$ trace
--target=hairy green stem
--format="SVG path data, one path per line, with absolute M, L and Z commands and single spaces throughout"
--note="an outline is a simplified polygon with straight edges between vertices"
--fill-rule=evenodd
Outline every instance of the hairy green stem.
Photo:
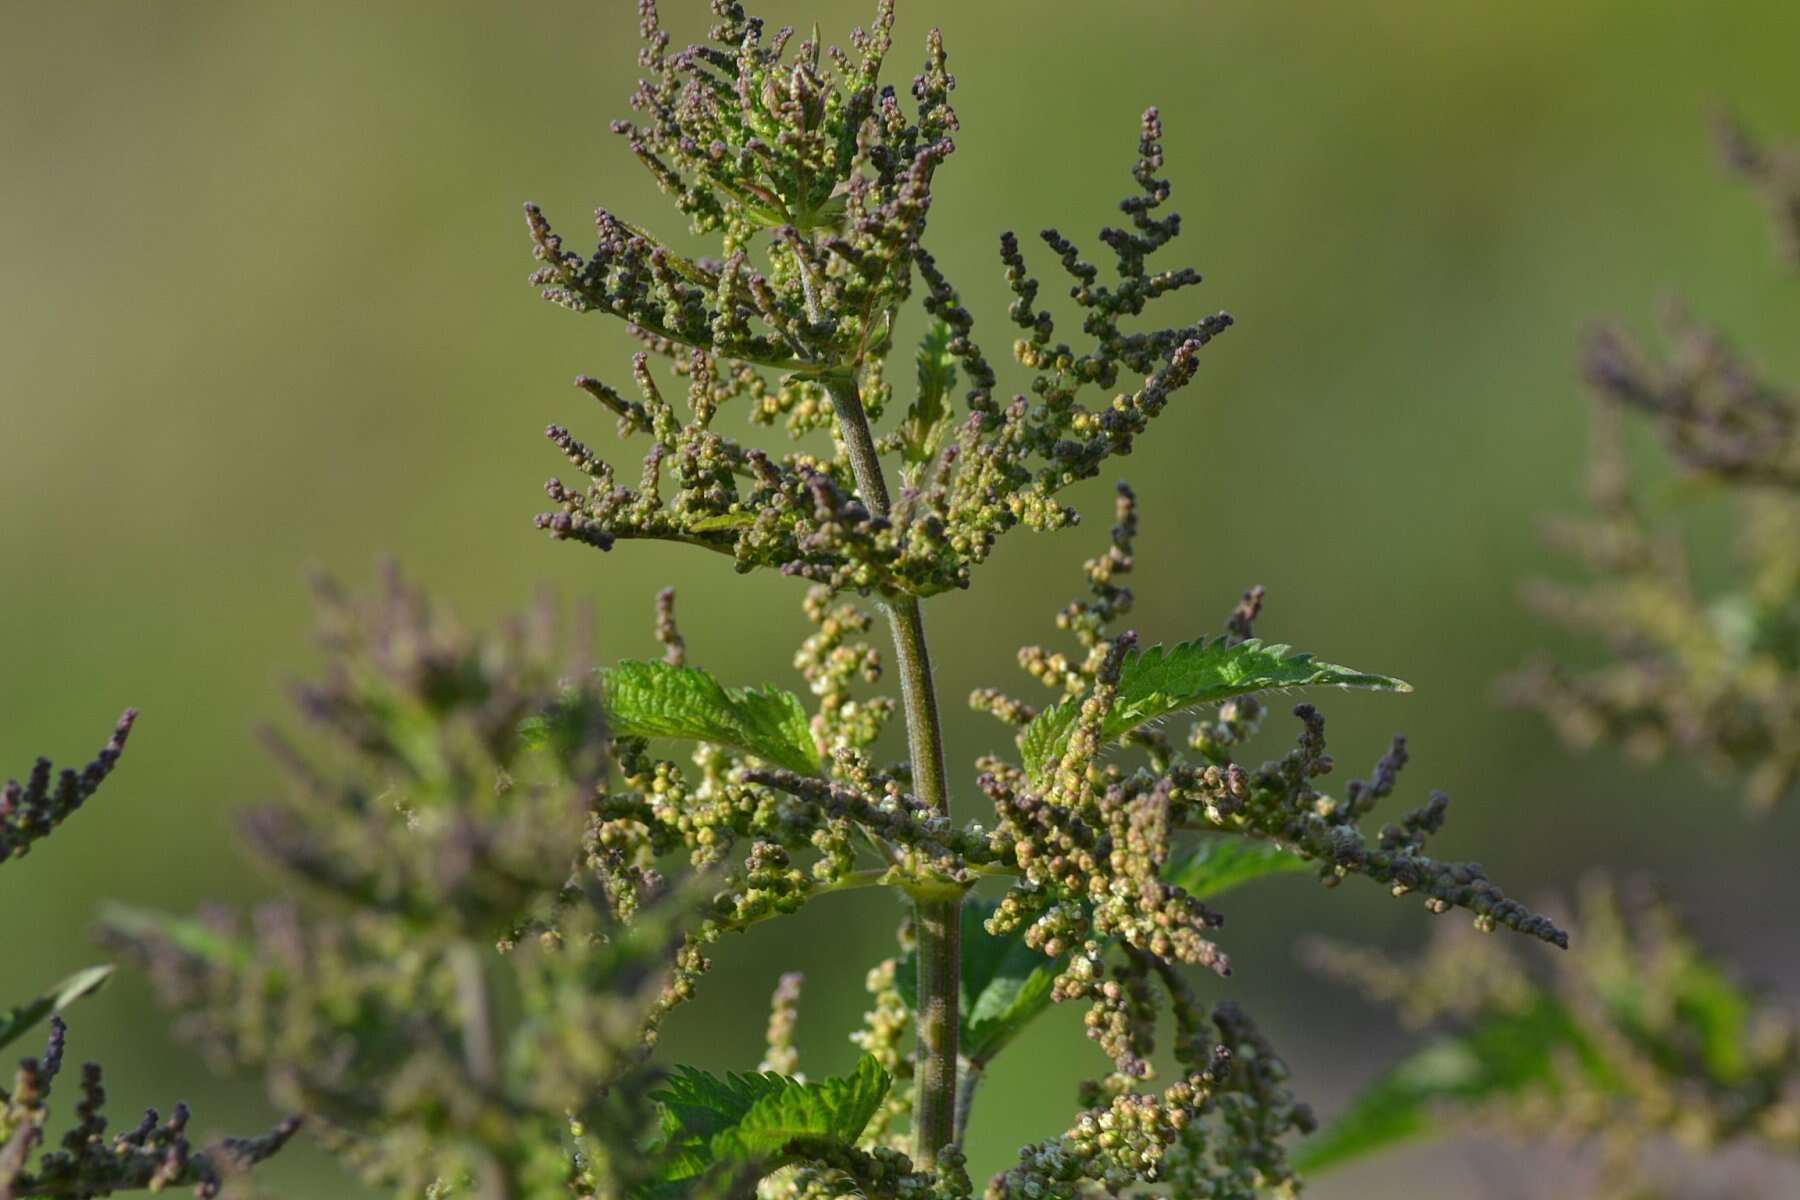
M 917 1083 L 914 1160 L 924 1170 L 935 1166 L 939 1150 L 956 1139 L 956 1109 L 961 897 L 916 901 L 915 922 L 918 946 Z M 921 607 L 915 597 L 893 597 L 885 605 L 895 642 L 915 794 L 936 811 L 949 815 L 950 805 L 940 718 Z M 886 516 L 891 502 L 870 427 L 853 376 L 833 374 L 826 381 L 863 503 L 876 515 Z
M 958 1005 L 961 897 L 950 901 L 917 902 L 915 912 L 918 959 L 918 1040 L 916 1075 L 918 1091 L 915 1121 L 914 1161 L 921 1169 L 935 1168 L 938 1152 L 956 1139 L 955 1123 L 958 1044 Z

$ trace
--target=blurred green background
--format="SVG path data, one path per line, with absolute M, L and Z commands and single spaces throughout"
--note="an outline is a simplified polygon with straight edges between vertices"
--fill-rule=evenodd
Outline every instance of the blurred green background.
M 604 655 L 644 653 L 654 589 L 677 584 L 692 655 L 730 681 L 783 676 L 804 626 L 792 580 L 734 577 L 719 559 L 634 543 L 606 557 L 532 532 L 541 479 L 566 467 L 540 433 L 556 420 L 604 448 L 612 422 L 568 383 L 580 371 L 626 383 L 629 343 L 620 329 L 537 300 L 518 203 L 537 199 L 573 236 L 595 203 L 667 230 L 662 200 L 608 127 L 636 77 L 631 3 L 34 3 L 6 0 L 0 67 L 0 773 L 22 773 L 37 752 L 84 763 L 126 703 L 145 710 L 121 775 L 50 847 L 0 872 L 7 995 L 96 957 L 86 935 L 100 899 L 179 908 L 271 890 L 233 846 L 232 813 L 275 785 L 249 730 L 285 716 L 284 686 L 313 667 L 304 573 L 320 566 L 361 584 L 388 552 L 471 623 L 493 620 L 546 583 L 597 609 Z M 1240 319 L 1127 469 L 1144 503 L 1136 624 L 1148 641 L 1212 631 L 1248 583 L 1270 588 L 1261 632 L 1417 684 L 1415 697 L 1325 696 L 1342 770 L 1362 771 L 1397 729 L 1412 737 L 1411 800 L 1437 785 L 1456 798 L 1440 850 L 1482 860 L 1510 890 L 1552 897 L 1590 870 L 1651 871 L 1748 976 L 1800 994 L 1792 925 L 1799 806 L 1752 823 L 1731 784 L 1562 751 L 1531 716 L 1498 709 L 1491 680 L 1538 646 L 1582 653 L 1523 614 L 1519 582 L 1563 569 L 1539 548 L 1536 521 L 1578 504 L 1586 415 L 1572 367 L 1583 327 L 1614 314 L 1642 329 L 1671 292 L 1800 378 L 1800 285 L 1774 267 L 1761 211 L 1718 172 L 1705 118 L 1726 102 L 1767 133 L 1800 134 L 1800 7 L 1791 2 L 1344 0 L 1335 4 L 904 0 L 892 74 L 910 78 L 928 25 L 946 28 L 964 127 L 933 212 L 931 239 L 977 313 L 996 361 L 1010 339 L 995 233 L 1055 223 L 1088 241 L 1126 189 L 1139 109 L 1162 106 L 1187 261 L 1209 277 L 1185 302 Z M 1304 973 L 1294 947 L 1308 930 L 1416 945 L 1429 916 L 1366 885 L 1325 893 L 1291 876 L 1257 885 L 1228 904 L 1233 993 L 1266 1023 L 1307 1093 L 1328 1110 L 1406 1041 L 1389 1019 Z M 711 990 L 670 1028 L 672 1052 L 713 1067 L 751 1067 L 778 967 L 808 971 L 801 1049 L 813 1072 L 851 1061 L 844 1037 L 897 913 L 882 899 L 856 896 L 726 946 Z M 999 729 L 959 708 L 976 684 L 1020 685 L 1013 646 L 1042 638 L 1106 524 L 1008 540 L 972 590 L 931 605 L 955 761 L 966 764 Z M 76 1012 L 75 1052 L 107 1061 L 119 1110 L 189 1096 L 209 1129 L 254 1125 L 265 1113 L 255 1084 L 218 1082 L 181 1055 L 141 982 L 128 979 Z M 1020 1142 L 1061 1128 L 1097 1056 L 1062 1013 L 996 1069 L 974 1124 L 973 1163 L 985 1175 Z M 1321 1181 L 1311 1195 L 1532 1195 L 1501 1152 L 1458 1143 Z M 763 11 L 841 40 L 873 5 L 780 0 Z M 352 1194 L 321 1156 L 288 1155 L 267 1178 L 295 1196 Z M 703 30 L 701 0 L 664 0 L 678 40 Z M 1716 513 L 1695 512 L 1703 560 L 1721 562 Z

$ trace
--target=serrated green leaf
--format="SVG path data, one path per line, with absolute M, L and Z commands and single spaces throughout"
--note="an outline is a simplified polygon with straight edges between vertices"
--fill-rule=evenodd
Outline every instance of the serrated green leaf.
M 788 1086 L 792 1081 L 775 1073 L 747 1074 L 731 1073 L 722 1079 L 697 1068 L 676 1066 L 662 1088 L 651 1095 L 661 1106 L 665 1132 L 687 1131 L 707 1138 L 742 1119 L 757 1101 Z
M 772 1073 L 718 1077 L 690 1067 L 678 1067 L 663 1088 L 652 1096 L 661 1106 L 662 1136 L 651 1151 L 662 1157 L 661 1176 L 665 1184 L 696 1178 L 719 1163 L 777 1162 L 795 1140 L 818 1138 L 854 1146 L 885 1098 L 892 1080 L 873 1057 L 865 1055 L 851 1075 L 805 1083 Z
M 85 968 L 67 977 L 45 992 L 21 1005 L 0 1013 L 0 1047 L 6 1046 L 52 1015 L 60 1012 L 76 1001 L 97 991 L 113 973 L 114 967 L 102 964 Z
M 665 1158 L 661 1172 L 666 1182 L 687 1179 L 703 1173 L 714 1161 L 710 1139 L 742 1120 L 759 1099 L 779 1092 L 793 1081 L 772 1073 L 754 1075 L 730 1074 L 722 1079 L 693 1067 L 676 1066 L 663 1088 L 651 1095 L 659 1105 L 661 1135 L 652 1150 Z
M 986 933 L 984 924 L 998 906 L 996 901 L 966 900 L 961 911 L 959 990 L 959 1051 L 978 1066 L 988 1063 L 1051 1003 L 1050 994 L 1053 981 L 1064 965 L 1064 959 L 1053 960 L 1024 944 L 1024 927 L 998 937 Z M 917 1010 L 917 957 L 910 952 L 896 966 L 896 986 L 909 1008 Z
M 1168 863 L 1163 873 L 1166 880 L 1197 899 L 1205 900 L 1251 880 L 1272 874 L 1314 870 L 1313 864 L 1271 843 L 1250 840 L 1242 837 L 1222 835 L 1205 838 L 1189 853 Z
M 1587 1043 L 1570 1013 L 1556 999 L 1542 995 L 1520 1013 L 1489 1016 L 1466 1032 L 1437 1039 L 1391 1069 L 1358 1095 L 1338 1119 L 1306 1141 L 1290 1160 L 1304 1174 L 1314 1174 L 1437 1130 L 1439 1109 L 1465 1107 L 1512 1095 L 1532 1086 L 1557 1086 L 1557 1062 L 1570 1054 L 1599 1086 L 1612 1087 L 1611 1072 Z
M 917 394 L 899 428 L 901 449 L 905 462 L 915 466 L 931 461 L 941 446 L 953 422 L 948 399 L 956 381 L 955 358 L 948 350 L 952 330 L 945 322 L 938 320 L 926 331 L 917 353 Z
M 872 1056 L 864 1055 L 850 1076 L 829 1078 L 818 1083 L 794 1084 L 757 1100 L 739 1122 L 712 1137 L 715 1160 L 753 1161 L 778 1155 L 790 1143 L 800 1138 L 821 1137 L 854 1146 L 885 1098 L 892 1080 Z
M 1184 709 L 1263 691 L 1308 686 L 1332 686 L 1402 692 L 1413 690 L 1405 681 L 1315 660 L 1311 655 L 1292 653 L 1290 646 L 1250 639 L 1233 645 L 1221 637 L 1210 642 L 1195 641 L 1131 652 L 1123 664 L 1118 697 L 1102 728 L 1103 742 L 1112 742 L 1139 726 Z M 1076 723 L 1084 697 L 1077 696 L 1043 711 L 1022 732 L 1019 739 L 1026 769 L 1036 779 L 1060 759 Z
M 803 706 L 796 695 L 778 688 L 728 689 L 703 670 L 664 663 L 627 660 L 602 674 L 608 713 L 615 736 L 664 737 L 702 741 L 731 747 L 793 770 L 815 775 L 821 774 L 821 763 Z

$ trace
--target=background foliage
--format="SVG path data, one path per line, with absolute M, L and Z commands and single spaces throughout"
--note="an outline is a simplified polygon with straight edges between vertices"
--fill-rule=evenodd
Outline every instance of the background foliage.
M 14 863 L 0 882 L 0 903 L 29 917 L 10 941 L 21 980 L 53 979 L 94 956 L 81 943 L 103 896 L 169 909 L 263 891 L 232 843 L 230 815 L 276 787 L 248 726 L 284 713 L 279 687 L 310 667 L 305 568 L 366 580 L 378 552 L 391 551 L 473 625 L 519 605 L 540 580 L 595 605 L 603 658 L 653 656 L 648 612 L 656 586 L 678 584 L 692 659 L 727 679 L 780 678 L 803 626 L 792 588 L 771 577 L 723 580 L 727 565 L 648 545 L 629 563 L 555 550 L 531 530 L 545 423 L 592 407 L 567 384 L 630 353 L 622 330 L 548 316 L 528 286 L 517 201 L 578 214 L 598 196 L 626 215 L 657 210 L 650 182 L 604 128 L 628 89 L 630 23 L 591 4 L 537 4 L 528 19 L 478 3 L 268 6 L 10 5 L 0 60 L 0 318 L 8 332 L 0 372 L 0 764 L 75 758 L 126 702 L 145 710 L 130 769 L 59 840 L 59 853 Z M 1705 116 L 1723 101 L 1774 138 L 1800 129 L 1799 12 L 1785 3 L 1441 3 L 1053 5 L 912 0 L 902 12 L 901 45 L 945 24 L 967 119 L 932 228 L 941 258 L 992 262 L 994 233 L 1107 210 L 1129 159 L 1119 132 L 1157 102 L 1207 296 L 1241 322 L 1165 420 L 1176 430 L 1226 415 L 1227 442 L 1192 443 L 1192 466 L 1136 474 L 1144 515 L 1135 621 L 1147 644 L 1210 625 L 1251 582 L 1271 589 L 1264 628 L 1406 676 L 1417 697 L 1333 697 L 1333 735 L 1363 745 L 1403 727 L 1419 753 L 1414 771 L 1458 799 L 1444 853 L 1474 853 L 1521 894 L 1566 885 L 1591 866 L 1653 866 L 1706 942 L 1789 995 L 1800 994 L 1800 964 L 1772 915 L 1800 904 L 1784 850 L 1800 832 L 1796 805 L 1746 824 L 1735 788 L 1673 765 L 1648 773 L 1605 753 L 1572 760 L 1530 714 L 1498 710 L 1490 681 L 1550 636 L 1515 601 L 1520 579 L 1556 570 L 1534 538 L 1538 516 L 1578 509 L 1587 414 L 1574 379 L 1579 333 L 1601 316 L 1647 331 L 1656 293 L 1671 289 L 1756 351 L 1775 378 L 1800 377 L 1800 290 L 1770 267 L 1764 214 L 1716 169 Z M 1323 1105 L 1372 1074 L 1403 1036 L 1346 991 L 1325 1006 L 1294 952 L 1301 932 L 1390 929 L 1397 947 L 1423 936 L 1416 913 L 1373 892 L 1320 906 L 1296 876 L 1263 881 L 1233 986 Z M 849 1070 L 855 1049 L 832 1041 L 864 1003 L 861 974 L 897 916 L 883 900 L 848 895 L 722 953 L 717 986 L 667 1030 L 671 1056 L 724 1070 L 750 1067 L 777 962 L 809 973 L 800 1037 L 812 1069 Z M 989 636 L 998 612 L 1036 622 L 1098 530 L 1008 540 L 974 593 L 941 599 L 935 628 L 955 762 L 979 744 L 953 702 L 974 680 L 1007 675 L 1013 640 Z M 140 983 L 125 978 L 85 1005 L 83 1040 L 124 1094 L 184 1089 L 203 1115 L 260 1113 L 255 1085 L 228 1090 L 177 1058 Z M 1073 1080 L 1092 1054 L 1055 1022 L 1026 1034 L 1037 1045 L 995 1068 L 973 1152 L 976 1175 L 1063 1115 L 1067 1093 L 1033 1084 L 1063 1058 Z M 1333 1177 L 1312 1194 L 1353 1197 L 1411 1171 L 1450 1170 L 1472 1188 L 1511 1176 L 1500 1153 L 1451 1148 Z M 1700 571 L 1724 565 L 1723 509 L 1704 492 L 1666 485 L 1652 495 L 1690 520 Z M 986 328 L 1005 328 L 998 267 L 957 273 Z M 866 5 L 766 4 L 771 19 L 818 17 L 829 31 L 867 18 Z M 267 1172 L 276 1186 L 321 1169 L 292 1153 Z M 668 6 L 678 35 L 696 33 L 702 17 Z

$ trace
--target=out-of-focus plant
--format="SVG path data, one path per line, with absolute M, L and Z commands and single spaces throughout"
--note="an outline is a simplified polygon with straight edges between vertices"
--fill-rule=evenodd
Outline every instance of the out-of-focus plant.
M 1670 1141 L 1699 1157 L 1735 1144 L 1754 1144 L 1783 1155 L 1800 1156 L 1800 1048 L 1793 1011 L 1740 986 L 1724 966 L 1705 954 L 1659 898 L 1643 895 L 1624 905 L 1614 889 L 1598 881 L 1587 887 L 1572 925 L 1581 936 L 1581 954 L 1557 957 L 1549 977 L 1492 940 L 1443 936 L 1418 960 L 1403 963 L 1357 948 L 1317 942 L 1309 954 L 1319 969 L 1355 984 L 1375 1001 L 1395 1007 L 1408 1026 L 1436 1030 L 1427 1043 L 1382 1074 L 1298 1155 L 1303 1169 L 1317 1173 L 1412 1139 L 1460 1130 L 1504 1131 L 1529 1138 L 1594 1146 L 1600 1155 L 1599 1195 L 1622 1197 L 1662 1195 L 1650 1170 L 1655 1142 Z
M 327 1145 L 371 1181 L 407 1197 L 474 1189 L 493 1195 L 615 1195 L 648 1180 L 637 1145 L 654 1127 L 643 1028 L 665 985 L 675 919 L 695 898 L 633 896 L 630 928 L 583 861 L 595 834 L 595 791 L 609 769 L 609 744 L 596 689 L 547 604 L 490 636 L 468 634 L 393 572 L 376 597 L 358 601 L 328 584 L 320 589 L 326 677 L 298 690 L 298 705 L 318 734 L 316 746 L 272 732 L 268 740 L 292 785 L 291 800 L 250 810 L 244 833 L 260 859 L 316 896 L 316 903 L 275 902 L 243 917 L 217 909 L 189 919 L 116 909 L 107 920 L 108 940 L 149 971 L 164 996 L 184 1012 L 181 1029 L 221 1065 L 262 1070 L 277 1101 L 306 1112 Z
M 1553 619 L 1601 636 L 1615 657 L 1586 672 L 1546 660 L 1505 682 L 1508 695 L 1544 709 L 1570 739 L 1583 745 L 1608 736 L 1645 755 L 1679 754 L 1747 775 L 1752 801 L 1764 808 L 1791 792 L 1800 772 L 1800 402 L 1760 378 L 1719 336 L 1677 316 L 1670 359 L 1656 364 L 1614 330 L 1591 339 L 1584 364 L 1595 398 L 1597 444 L 1591 478 L 1592 520 L 1557 524 L 1555 538 L 1589 561 L 1597 580 L 1583 588 L 1536 585 L 1530 599 Z M 1495 1130 L 1599 1148 L 1599 1195 L 1638 1198 L 1672 1194 L 1650 1166 L 1657 1143 L 1673 1142 L 1704 1166 L 1711 1151 L 1744 1143 L 1800 1157 L 1800 1048 L 1793 1011 L 1739 985 L 1725 966 L 1707 956 L 1654 895 L 1622 903 L 1612 888 L 1595 883 L 1572 923 L 1583 948 L 1547 972 L 1488 942 L 1444 937 L 1416 962 L 1400 963 L 1343 945 L 1315 944 L 1313 963 L 1397 1009 L 1409 1025 L 1438 1030 L 1426 1045 L 1382 1074 L 1299 1154 L 1299 1166 L 1315 1174 L 1415 1138 L 1460 1129 Z M 1743 504 L 1745 577 L 1718 594 L 1705 595 L 1693 584 L 1677 529 L 1652 520 L 1628 473 L 1624 416 L 1631 411 L 1652 416 L 1670 453 L 1692 476 L 1729 489 Z M 1760 148 L 1734 123 L 1720 128 L 1728 162 L 1764 193 L 1790 254 L 1800 250 L 1800 158 Z
M 166 1120 L 153 1108 L 135 1126 L 110 1136 L 101 1066 L 91 1062 L 81 1067 L 75 1119 L 52 1147 L 47 1147 L 52 1087 L 62 1075 L 67 1029 L 61 1011 L 102 986 L 113 969 L 105 965 L 83 968 L 42 993 L 0 1013 L 0 1049 L 16 1041 L 48 1018 L 49 1033 L 44 1054 L 21 1061 L 9 1088 L 0 1087 L 0 1200 L 24 1200 L 28 1197 L 96 1197 L 127 1190 L 190 1187 L 202 1198 L 217 1195 L 224 1181 L 274 1154 L 292 1134 L 298 1122 L 289 1120 L 262 1137 L 228 1139 L 202 1151 L 188 1137 L 189 1111 L 179 1103 Z M 0 863 L 24 855 L 92 797 L 117 764 L 137 714 L 129 709 L 121 718 L 110 741 L 84 769 L 55 771 L 49 759 L 39 758 L 23 784 L 12 778 L 0 790 Z
M 971 702 L 1009 730 L 952 797 L 923 604 L 971 581 L 1003 533 L 1074 526 L 1070 489 L 1140 443 L 1232 320 L 1220 313 L 1138 328 L 1151 302 L 1178 300 L 1200 275 L 1149 263 L 1177 236 L 1157 110 L 1142 114 L 1122 227 L 1103 228 L 1107 272 L 1054 229 L 1041 236 L 1065 272 L 1081 335 L 1063 342 L 1016 236 L 998 242 L 1027 390 L 1004 400 L 966 309 L 924 239 L 934 187 L 959 128 L 943 39 L 933 30 L 908 102 L 880 79 L 896 17 L 890 0 L 839 50 L 715 0 L 707 40 L 677 51 L 651 0 L 641 0 L 637 117 L 615 127 L 716 255 L 688 256 L 629 216 L 599 210 L 592 254 L 576 254 L 534 205 L 526 209 L 542 292 L 565 309 L 620 317 L 641 342 L 631 396 L 588 376 L 576 382 L 648 448 L 632 481 L 559 424 L 548 435 L 583 478 L 551 481 L 539 528 L 604 551 L 635 538 L 675 541 L 804 581 L 809 634 L 794 659 L 812 701 L 779 686 L 723 681 L 690 659 L 717 635 L 682 636 L 671 592 L 655 604 L 662 658 L 589 669 L 534 623 L 495 638 L 465 635 L 398 582 L 371 606 L 327 597 L 331 673 L 300 697 L 327 744 L 314 754 L 277 740 L 298 799 L 252 816 L 249 835 L 261 856 L 322 894 L 318 906 L 276 906 L 243 923 L 117 915 L 112 936 L 153 972 L 195 1036 L 226 1062 L 263 1069 L 280 1099 L 316 1116 L 331 1145 L 399 1195 L 822 1198 L 962 1200 L 975 1194 L 961 1147 L 988 1067 L 1050 1003 L 1078 1001 L 1109 1067 L 1076 1091 L 1077 1113 L 986 1183 L 991 1200 L 1116 1196 L 1142 1185 L 1218 1199 L 1294 1192 L 1285 1139 L 1313 1125 L 1274 1049 L 1233 1002 L 1201 998 L 1186 968 L 1229 974 L 1214 898 L 1249 878 L 1300 869 L 1333 886 L 1351 877 L 1562 946 L 1563 931 L 1510 898 L 1478 867 L 1426 852 L 1447 811 L 1441 794 L 1379 829 L 1365 830 L 1407 759 L 1397 739 L 1367 777 L 1330 792 L 1323 715 L 1301 703 L 1297 745 L 1271 762 L 1240 761 L 1273 692 L 1324 686 L 1408 692 L 1401 680 L 1328 663 L 1252 636 L 1264 596 L 1252 589 L 1217 636 L 1147 649 L 1123 629 L 1139 514 L 1122 484 L 1104 549 L 1085 565 L 1089 592 L 1056 615 L 1072 645 L 1020 651 L 1041 703 L 982 688 Z M 661 1023 L 700 986 L 721 940 L 837 892 L 886 888 L 909 906 L 895 955 L 872 966 L 857 1067 L 826 1079 L 797 1073 L 798 980 L 781 978 L 757 1071 L 721 1075 L 651 1060 Z M 905 408 L 894 400 L 895 331 L 915 291 L 928 319 Z M 878 605 L 892 633 L 899 698 L 875 692 L 886 667 L 860 596 Z M 720 429 L 734 406 L 753 426 L 784 424 L 792 444 L 771 451 Z M 1169 1012 L 1174 1078 L 1149 1086 L 1163 1011 Z M 900 715 L 907 761 L 879 759 L 882 731 Z M 1206 709 L 1184 739 L 1167 722 Z
M 1553 524 L 1552 539 L 1589 566 L 1594 578 L 1584 585 L 1534 584 L 1527 598 L 1548 619 L 1598 638 L 1611 655 L 1591 669 L 1544 659 L 1506 682 L 1509 697 L 1540 709 L 1568 741 L 1581 747 L 1608 740 L 1647 760 L 1674 753 L 1743 778 L 1751 805 L 1764 810 L 1792 795 L 1800 781 L 1800 397 L 1768 379 L 1720 333 L 1676 312 L 1668 320 L 1670 347 L 1660 356 L 1642 350 L 1617 330 L 1602 330 L 1590 339 L 1583 365 L 1595 402 L 1595 445 L 1589 485 L 1591 518 Z M 1696 582 L 1677 522 L 1656 508 L 1633 481 L 1625 439 L 1625 416 L 1634 413 L 1651 419 L 1671 457 L 1697 483 L 1727 490 L 1738 505 L 1740 570 L 1718 586 Z M 1800 150 L 1766 150 L 1735 123 L 1723 122 L 1720 131 L 1728 164 L 1764 195 L 1790 258 L 1800 253 Z

